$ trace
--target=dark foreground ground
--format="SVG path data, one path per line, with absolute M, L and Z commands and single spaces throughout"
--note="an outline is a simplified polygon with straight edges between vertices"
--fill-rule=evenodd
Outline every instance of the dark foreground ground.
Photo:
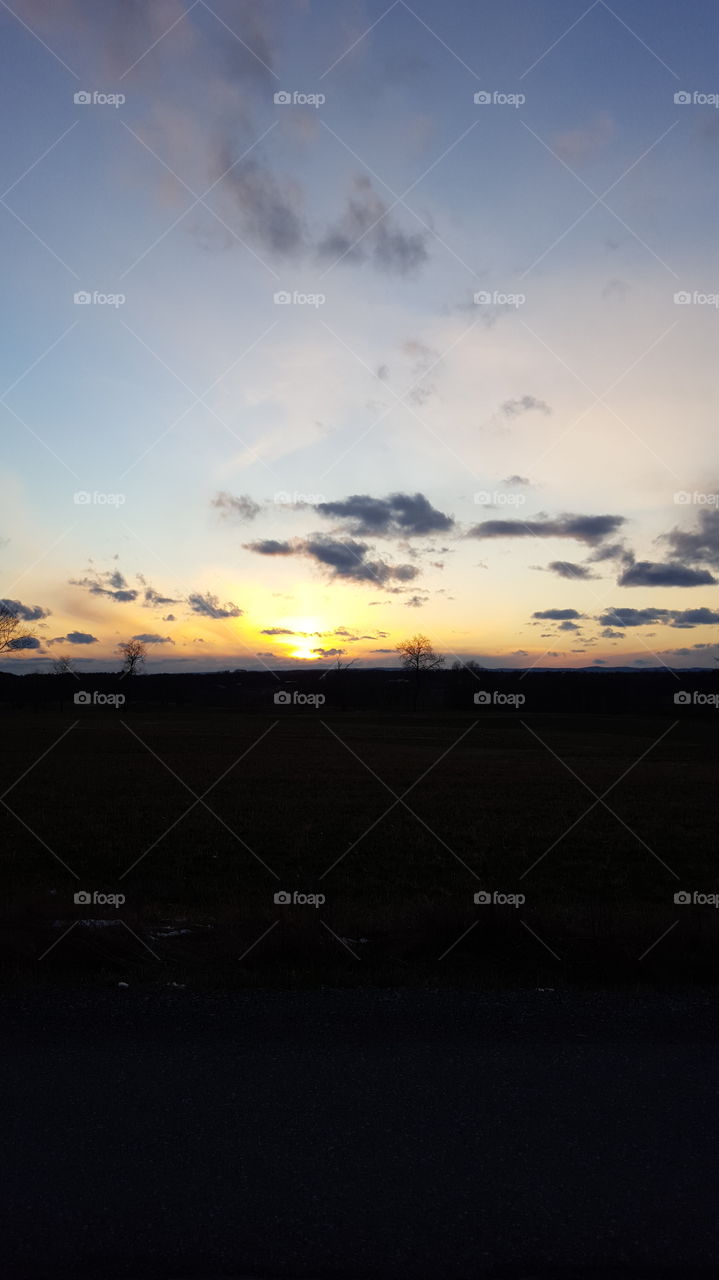
M 719 1267 L 717 1088 L 719 1084 L 719 1019 L 715 994 L 698 991 L 634 995 L 539 991 L 513 993 L 353 991 L 194 994 L 182 990 L 159 993 L 122 989 L 28 994 L 0 1003 L 6 1033 L 0 1083 L 4 1161 L 0 1248 L 4 1276 L 26 1280 L 227 1280 L 231 1277 L 374 1280 L 413 1278 L 715 1276 Z
M 196 989 L 441 986 L 631 986 L 719 982 L 719 865 L 716 852 L 716 710 L 701 715 L 670 702 L 669 691 L 653 715 L 556 712 L 482 708 L 411 713 L 273 708 L 273 715 L 224 708 L 132 707 L 126 712 L 74 705 L 3 711 L 0 758 L 0 983 L 113 985 L 121 979 L 161 989 L 175 981 Z M 488 905 L 475 903 L 476 892 L 503 895 Z M 290 904 L 274 899 L 277 892 L 302 895 Z

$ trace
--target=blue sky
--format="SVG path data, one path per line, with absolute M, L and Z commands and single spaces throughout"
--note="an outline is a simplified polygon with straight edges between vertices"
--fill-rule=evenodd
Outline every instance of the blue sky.
M 2 133 L 4 262 L 2 596 L 33 613 L 34 645 L 6 657 L 6 670 L 42 666 L 63 651 L 83 665 L 112 666 L 118 641 L 147 634 L 153 669 L 332 661 L 338 655 L 385 663 L 405 634 L 424 630 L 444 653 L 500 665 L 702 665 L 716 653 L 719 544 L 713 364 L 718 318 L 714 239 L 719 133 L 716 6 L 678 3 L 500 4 L 214 3 L 28 0 L 3 9 Z M 279 93 L 324 96 L 319 104 L 274 101 Z M 74 101 L 76 93 L 125 96 L 121 103 Z

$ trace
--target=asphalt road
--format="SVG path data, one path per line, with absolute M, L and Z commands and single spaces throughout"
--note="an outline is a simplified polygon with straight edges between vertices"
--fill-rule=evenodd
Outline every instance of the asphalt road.
M 0 1242 L 2 1276 L 112 1280 L 226 1280 L 243 1277 L 458 1280 L 478 1277 L 716 1275 L 719 1268 L 719 1019 L 714 994 L 633 995 L 564 993 L 338 992 L 201 995 L 182 990 L 156 993 L 114 989 L 100 992 L 46 992 L 0 997 L 4 1042 L 1 1077 L 3 1155 Z

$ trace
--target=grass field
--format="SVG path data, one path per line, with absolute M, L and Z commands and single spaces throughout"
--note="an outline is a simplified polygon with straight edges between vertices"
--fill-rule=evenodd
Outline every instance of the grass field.
M 674 905 L 677 890 L 718 891 L 719 859 L 715 837 L 715 727 L 711 720 L 503 713 L 382 716 L 279 709 L 274 717 L 219 710 L 119 712 L 97 708 L 3 714 L 0 960 L 6 980 L 43 983 L 75 980 L 237 985 L 484 985 L 716 981 L 719 912 L 710 905 Z M 322 905 L 274 903 L 278 891 L 325 895 Z M 475 904 L 478 890 L 525 896 L 525 902 Z M 125 895 L 122 905 L 74 902 L 79 892 Z

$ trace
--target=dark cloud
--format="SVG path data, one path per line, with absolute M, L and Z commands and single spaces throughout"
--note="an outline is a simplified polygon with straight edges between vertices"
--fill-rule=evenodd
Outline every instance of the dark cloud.
M 63 638 L 69 643 L 75 645 L 85 645 L 98 643 L 98 638 L 89 633 L 84 633 L 77 631 L 67 632 L 67 636 Z
M 564 514 L 552 519 L 545 517 L 535 521 L 503 520 L 491 520 L 482 522 L 472 527 L 468 532 L 468 536 L 483 539 L 533 537 L 567 537 L 595 546 L 625 523 L 625 517 L 612 515 L 586 516 L 570 514 Z
M 564 579 L 578 579 L 583 580 L 592 579 L 596 577 L 589 568 L 583 565 L 572 562 L 564 561 L 552 561 L 547 567 L 548 571 L 552 572 Z
M 531 482 L 528 478 L 515 474 L 505 478 L 502 482 L 505 486 L 512 487 L 531 487 Z
M 282 635 L 292 636 L 298 634 L 292 630 L 284 628 L 275 627 L 273 628 L 263 629 L 260 634 L 275 636 Z
M 261 505 L 256 502 L 247 494 L 235 496 L 225 491 L 218 493 L 212 501 L 212 505 L 220 511 L 223 517 L 227 518 L 232 517 L 244 522 L 254 520 L 261 510 Z
M 715 584 L 717 579 L 707 570 L 693 569 L 679 563 L 657 563 L 646 561 L 637 561 L 624 570 L 618 580 L 618 586 L 631 586 L 688 587 Z
M 108 571 L 93 577 L 87 577 L 77 580 L 70 580 L 70 584 L 85 588 L 90 594 L 107 598 L 119 603 L 126 603 L 135 601 L 140 593 L 135 589 L 129 589 L 122 574 L 118 571 Z
M 279 257 L 289 258 L 298 255 L 306 249 L 306 236 L 302 218 L 299 212 L 302 202 L 302 192 L 299 184 L 289 179 L 277 177 L 257 159 L 249 159 L 234 166 L 230 149 L 226 147 L 220 151 L 219 174 L 223 174 L 222 190 L 231 196 L 232 206 L 237 215 L 241 232 L 247 240 Z
M 181 603 L 181 599 L 166 597 L 157 592 L 153 587 L 146 586 L 144 596 L 144 607 L 164 606 L 167 604 Z
M 256 541 L 248 544 L 243 544 L 243 548 L 262 555 L 289 555 L 294 554 L 294 549 L 292 544 L 287 541 L 279 541 L 270 539 Z
M 4 610 L 10 613 L 14 616 L 24 621 L 37 621 L 50 616 L 51 611 L 44 608 L 38 605 L 31 606 L 22 604 L 20 601 L 7 599 L 0 599 L 0 610 Z
M 698 515 L 697 528 L 694 532 L 675 529 L 661 537 L 660 541 L 666 542 L 670 549 L 670 556 L 683 563 L 696 564 L 706 564 L 719 569 L 719 509 L 715 508 L 700 509 Z
M 344 262 L 358 264 L 369 261 L 379 270 L 389 274 L 407 275 L 423 265 L 428 258 L 427 246 L 428 231 L 408 233 L 397 226 L 389 212 L 389 206 L 375 192 L 371 181 L 366 175 L 358 175 L 353 178 L 346 209 L 334 226 L 329 228 L 317 248 L 320 259 L 334 261 L 340 259 Z
M 689 628 L 700 625 L 719 625 L 719 612 L 705 607 L 677 611 L 673 611 L 673 620 L 671 626 L 679 628 Z
M 13 640 L 11 640 L 8 646 L 9 650 L 17 651 L 22 650 L 37 650 L 41 648 L 41 643 L 39 639 L 29 636 L 17 637 Z
M 597 619 L 603 626 L 626 628 L 668 622 L 671 617 L 670 611 L 663 609 L 646 608 L 640 609 L 620 607 L 621 608 L 607 610 Z
M 506 400 L 500 406 L 499 412 L 506 418 L 511 419 L 515 418 L 526 412 L 537 411 L 547 415 L 551 414 L 551 407 L 544 401 L 532 395 L 525 394 L 521 397 Z
M 533 613 L 533 617 L 539 619 L 549 619 L 559 621 L 569 619 L 577 619 L 583 616 L 576 610 L 571 608 L 559 609 L 554 608 Z
M 389 564 L 380 558 L 372 560 L 368 554 L 371 550 L 366 543 L 348 539 L 340 540 L 321 533 L 279 544 L 267 541 L 245 544 L 246 548 L 260 554 L 271 555 L 277 554 L 303 556 L 312 559 L 329 571 L 332 577 L 359 582 L 386 584 L 393 580 L 401 582 L 410 581 L 418 575 L 419 571 L 415 566 L 407 564 Z M 388 587 L 390 591 L 399 589 Z
M 305 540 L 302 544 L 302 552 L 331 570 L 334 577 L 357 581 L 383 584 L 391 580 L 410 581 L 418 575 L 419 571 L 416 567 L 408 564 L 391 565 L 380 559 L 374 560 L 368 559 L 369 548 L 367 544 L 349 539 L 341 541 L 319 534 Z
M 446 532 L 454 526 L 453 518 L 434 508 L 422 493 L 409 494 L 394 493 L 385 498 L 374 498 L 367 495 L 353 495 L 342 501 L 318 503 L 313 509 L 320 515 L 347 522 L 349 531 L 352 535 L 383 537 L 400 536 L 405 537 L 422 536 L 441 531 Z
M 194 613 L 216 619 L 220 619 L 243 616 L 244 611 L 230 601 L 220 606 L 218 598 L 210 593 L 203 595 L 199 593 L 193 593 L 188 598 L 187 602 Z
M 144 634 L 139 634 L 132 637 L 133 639 L 146 644 L 163 644 L 167 643 L 174 644 L 174 641 L 168 636 L 164 637 L 160 635 L 151 633 L 146 633 Z
M 321 648 L 313 648 L 312 653 L 321 657 L 327 657 L 340 656 L 344 654 L 346 650 L 339 648 L 331 648 L 327 649 Z

